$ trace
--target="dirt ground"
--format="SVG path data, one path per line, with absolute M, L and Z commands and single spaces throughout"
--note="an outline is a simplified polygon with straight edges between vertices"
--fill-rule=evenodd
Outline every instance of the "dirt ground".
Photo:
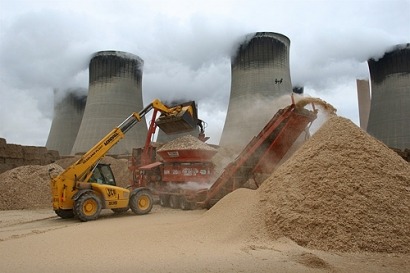
M 238 227 L 238 229 L 224 229 L 223 219 L 214 216 L 212 210 L 202 210 L 184 211 L 165 208 L 155 205 L 151 213 L 143 216 L 136 216 L 131 213 L 119 216 L 113 214 L 108 210 L 103 210 L 103 216 L 98 220 L 84 223 L 77 220 L 64 220 L 57 217 L 51 209 L 0 211 L 0 267 L 2 272 L 159 272 L 407 272 L 410 267 L 410 255 L 402 254 L 356 253 L 347 253 L 327 252 L 305 248 L 284 237 L 274 241 L 249 240 L 237 235 L 242 228 L 248 229 L 253 227 Z

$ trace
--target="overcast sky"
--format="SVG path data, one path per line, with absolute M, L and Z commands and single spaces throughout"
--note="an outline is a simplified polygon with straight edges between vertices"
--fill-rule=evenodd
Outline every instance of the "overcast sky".
M 338 114 L 359 123 L 355 80 L 368 78 L 367 58 L 380 57 L 385 50 L 397 44 L 410 43 L 410 0 L 286 0 L 282 1 L 268 0 L 118 0 L 0 0 L 0 136 L 10 143 L 45 146 L 51 124 L 53 111 L 53 88 L 88 88 L 88 64 L 91 54 L 103 50 L 116 50 L 130 52 L 144 59 L 143 82 L 144 105 L 156 97 L 166 99 L 165 93 L 185 95 L 189 93 L 198 104 L 200 117 L 208 123 L 207 134 L 211 136 L 210 143 L 218 144 L 222 130 L 230 94 L 230 58 L 237 38 L 252 32 L 262 31 L 277 32 L 285 35 L 291 40 L 290 55 L 291 83 L 304 86 L 306 95 L 318 97 L 330 103 L 338 109 Z

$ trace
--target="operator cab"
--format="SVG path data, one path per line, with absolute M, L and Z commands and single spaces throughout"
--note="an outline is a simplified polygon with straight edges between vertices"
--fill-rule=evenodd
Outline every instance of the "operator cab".
M 109 185 L 116 186 L 115 178 L 111 169 L 110 164 L 105 164 L 99 163 L 94 170 L 92 175 L 89 181 L 89 183 L 96 183 Z

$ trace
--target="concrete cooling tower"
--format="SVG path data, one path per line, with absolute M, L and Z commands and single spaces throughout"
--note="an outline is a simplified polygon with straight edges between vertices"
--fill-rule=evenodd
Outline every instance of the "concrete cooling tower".
M 238 47 L 236 53 L 231 59 L 231 86 L 230 99 L 225 123 L 220 142 L 220 146 L 235 146 L 240 149 L 249 142 L 254 135 L 255 137 L 272 117 L 280 107 L 276 107 L 277 99 L 285 94 L 289 96 L 287 105 L 291 103 L 290 96 L 292 92 L 292 87 L 290 75 L 289 58 L 290 39 L 281 34 L 270 32 L 257 32 L 246 36 L 244 41 Z
M 410 148 L 410 43 L 395 46 L 392 50 L 385 53 L 383 57 L 377 60 L 372 58 L 368 60 L 371 82 L 371 104 L 367 130 L 369 133 L 390 147 L 400 149 Z
M 72 154 L 85 153 L 115 127 L 125 120 L 132 112 L 138 112 L 143 109 L 142 92 L 142 78 L 143 60 L 137 56 L 132 54 L 118 51 L 102 51 L 94 54 L 90 61 L 89 68 L 89 92 L 83 118 L 74 146 L 72 150 Z M 121 141 L 108 152 L 109 155 L 131 154 L 133 148 L 144 146 L 145 139 L 147 134 L 147 128 L 145 118 L 144 118 L 131 129 Z
M 60 155 L 70 155 L 72 149 L 78 133 L 83 116 L 86 100 L 85 90 L 79 89 L 72 89 L 64 91 L 64 94 L 58 94 L 58 90 L 54 90 L 54 114 L 48 137 L 46 144 L 46 148 L 49 150 L 54 150 L 58 151 Z M 63 99 L 59 98 L 63 96 Z

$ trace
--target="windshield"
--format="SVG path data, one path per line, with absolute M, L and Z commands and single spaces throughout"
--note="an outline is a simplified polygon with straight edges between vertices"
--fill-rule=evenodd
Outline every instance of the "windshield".
M 89 182 L 91 183 L 95 183 L 111 185 L 115 186 L 116 185 L 114 176 L 109 165 L 98 165 L 94 170 L 93 174 L 90 179 Z

